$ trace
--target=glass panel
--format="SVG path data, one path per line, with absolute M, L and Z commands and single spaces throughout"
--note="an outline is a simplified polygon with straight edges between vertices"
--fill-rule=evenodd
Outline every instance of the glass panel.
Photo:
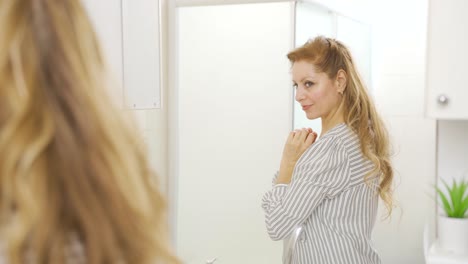
M 337 39 L 343 42 L 350 50 L 358 70 L 362 77 L 369 90 L 371 91 L 371 44 L 371 31 L 370 26 L 360 22 L 347 17 L 341 16 L 337 16 Z
M 334 24 L 334 18 L 333 13 L 326 9 L 315 4 L 299 2 L 296 6 L 296 18 L 295 41 L 296 47 L 301 46 L 310 39 L 320 35 L 331 37 L 335 36 L 333 28 Z M 293 121 L 293 127 L 295 128 L 310 127 L 319 134 L 321 130 L 321 123 L 320 119 L 310 120 L 306 117 L 299 103 L 294 100 Z

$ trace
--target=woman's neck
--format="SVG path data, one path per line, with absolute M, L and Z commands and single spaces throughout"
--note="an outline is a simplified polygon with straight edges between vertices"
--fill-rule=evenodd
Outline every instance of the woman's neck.
M 320 137 L 324 135 L 331 129 L 337 125 L 341 123 L 344 123 L 343 104 L 340 104 L 338 108 L 333 112 L 329 115 L 325 117 L 322 117 L 322 128 Z
M 330 130 L 334 127 L 339 124 L 344 123 L 344 119 L 338 120 L 339 119 L 327 122 L 322 121 L 322 128 L 320 137 L 321 137 L 327 133 Z

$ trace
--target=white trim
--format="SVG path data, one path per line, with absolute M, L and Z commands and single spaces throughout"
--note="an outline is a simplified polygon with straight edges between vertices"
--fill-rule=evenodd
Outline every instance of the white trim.
M 168 186 L 168 206 L 170 237 L 175 250 L 177 250 L 177 222 L 178 200 L 177 201 L 179 170 L 179 163 L 178 121 L 178 99 L 177 65 L 178 59 L 177 38 L 178 30 L 177 21 L 178 19 L 176 5 L 174 1 L 168 0 L 168 30 L 167 34 L 168 38 L 168 46 L 167 50 L 168 54 L 168 92 L 168 105 L 168 158 L 168 176 L 167 180 Z
M 434 181 L 435 179 L 435 184 L 437 187 L 439 183 L 438 179 L 440 178 L 439 167 L 439 155 L 440 135 L 440 124 L 441 120 L 437 119 L 435 121 L 436 128 L 435 135 L 436 133 L 435 140 L 435 170 L 435 174 Z M 437 238 L 439 237 L 438 222 L 439 220 L 437 216 L 439 215 L 439 210 L 437 192 L 436 188 L 434 188 L 433 193 L 434 197 L 436 197 L 436 199 L 434 199 L 435 211 L 434 219 L 435 223 L 435 237 Z
M 427 75 L 429 63 L 431 62 L 429 55 L 431 46 L 432 45 L 429 40 L 430 40 L 430 34 L 431 34 L 430 30 L 432 26 L 432 22 L 430 19 L 431 12 L 433 7 L 432 4 L 433 1 L 429 0 L 427 3 L 426 20 L 426 26 L 425 49 L 426 49 L 424 53 L 425 66 L 424 73 L 425 71 L 424 82 L 424 117 L 427 118 L 431 118 L 435 116 L 435 114 L 430 114 L 431 110 L 430 108 L 429 101 L 430 100 L 429 95 L 430 91 L 428 86 L 429 80 L 428 73 Z
M 244 4 L 261 3 L 282 2 L 296 2 L 293 0 L 175 0 L 177 8 L 178 7 L 203 6 L 221 5 L 238 4 Z
M 158 26 L 158 39 L 157 41 L 159 45 L 159 55 L 158 53 L 159 58 L 158 65 L 160 78 L 159 79 L 159 107 L 157 107 L 158 102 L 154 102 L 153 105 L 154 107 L 150 109 L 163 109 L 164 99 L 165 94 L 163 92 L 163 83 L 165 76 L 163 76 L 164 72 L 163 69 L 163 65 L 162 58 L 163 54 L 162 47 L 163 49 L 162 28 L 162 9 L 161 11 L 162 4 L 162 0 L 155 0 L 157 1 L 158 15 L 157 28 Z
M 157 2 L 157 12 L 158 16 L 157 25 L 158 31 L 157 42 L 159 46 L 159 52 L 158 54 L 159 58 L 158 62 L 159 76 L 159 102 L 153 102 L 153 107 L 149 108 L 150 109 L 155 109 L 162 110 L 165 99 L 164 98 L 165 94 L 163 92 L 163 87 L 165 80 L 164 72 L 163 67 L 163 52 L 162 50 L 164 45 L 162 36 L 163 32 L 162 15 L 162 0 L 156 0 Z
M 291 43 L 290 50 L 293 50 L 296 46 L 296 24 L 297 18 L 296 20 L 297 12 L 297 1 L 294 1 L 290 4 L 292 5 L 291 10 L 291 27 L 292 25 L 291 34 Z M 295 93 L 293 89 L 290 89 L 290 96 L 291 100 L 289 110 L 290 108 L 290 112 L 289 114 L 291 118 L 291 128 L 290 126 L 291 131 L 294 130 L 294 117 L 295 111 L 294 107 L 295 101 Z

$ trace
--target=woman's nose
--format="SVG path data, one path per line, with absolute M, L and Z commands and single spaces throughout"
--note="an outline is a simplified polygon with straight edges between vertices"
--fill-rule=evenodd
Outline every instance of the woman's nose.
M 295 91 L 295 99 L 298 103 L 299 102 L 305 98 L 304 94 L 301 88 L 299 86 Z

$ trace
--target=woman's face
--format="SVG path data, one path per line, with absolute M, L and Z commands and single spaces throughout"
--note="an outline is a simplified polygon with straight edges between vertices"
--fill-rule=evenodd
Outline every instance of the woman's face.
M 336 111 L 341 101 L 341 96 L 338 92 L 338 82 L 329 78 L 326 73 L 320 72 L 321 73 L 316 72 L 314 65 L 306 61 L 301 60 L 293 63 L 292 70 L 292 78 L 296 93 L 295 98 L 296 101 L 301 104 L 303 111 L 305 112 L 308 119 L 326 118 Z

